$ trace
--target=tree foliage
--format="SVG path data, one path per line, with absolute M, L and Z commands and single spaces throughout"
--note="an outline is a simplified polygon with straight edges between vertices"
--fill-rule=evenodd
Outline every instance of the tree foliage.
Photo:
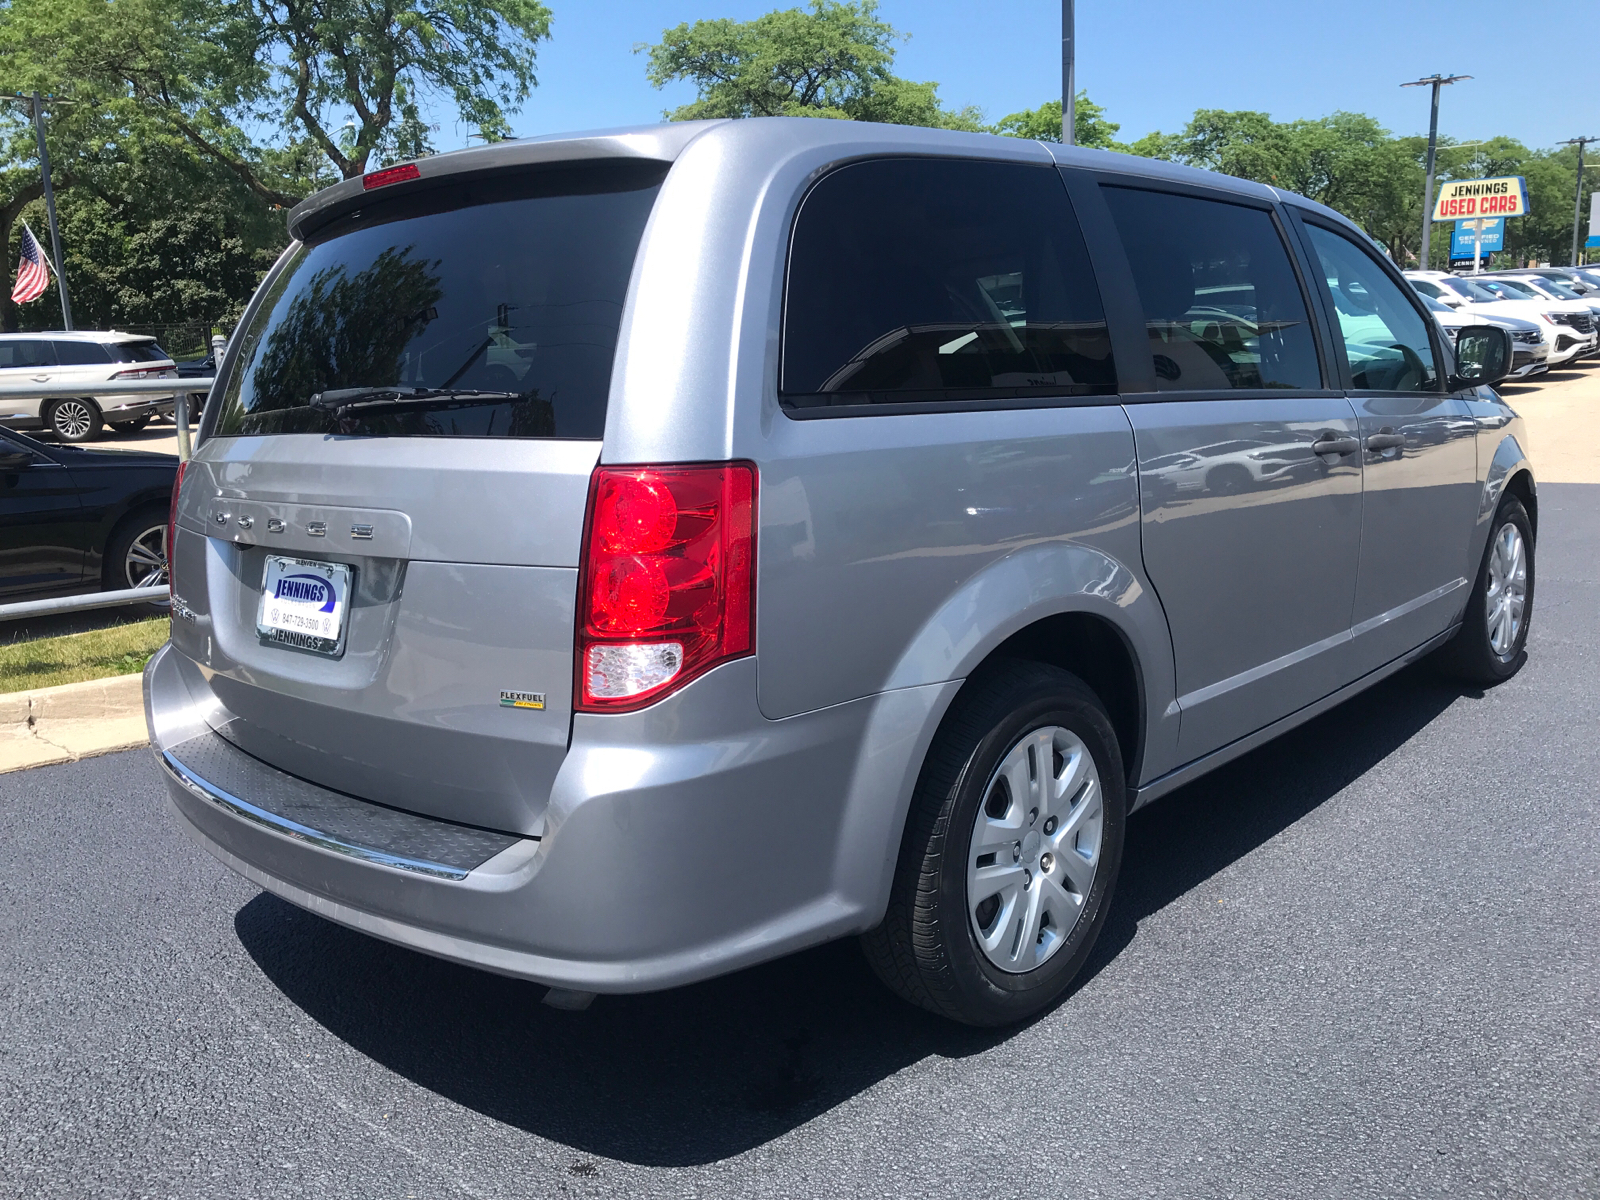
M 876 0 L 810 0 L 808 7 L 778 10 L 750 21 L 702 20 L 665 30 L 661 42 L 648 48 L 647 77 L 657 89 L 680 80 L 694 83 L 698 98 L 663 114 L 670 120 L 775 116 L 808 116 L 975 130 L 983 127 L 976 109 L 946 110 L 937 99 L 937 84 L 905 80 L 892 73 L 897 43 L 905 38 L 878 16 Z
M 1062 102 L 1054 99 L 1035 109 L 1010 114 L 995 124 L 992 131 L 998 134 L 1058 143 L 1062 140 Z M 1074 130 L 1075 144 L 1089 148 L 1123 149 L 1114 139 L 1122 126 L 1106 119 L 1104 108 L 1090 100 L 1085 92 L 1075 96 L 1074 115 Z

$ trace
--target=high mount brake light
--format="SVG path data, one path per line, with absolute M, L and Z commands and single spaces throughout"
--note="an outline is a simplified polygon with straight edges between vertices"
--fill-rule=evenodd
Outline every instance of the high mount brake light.
M 363 189 L 368 190 L 396 183 L 418 179 L 421 175 L 416 163 L 409 163 L 380 170 L 363 175 Z
M 753 634 L 756 467 L 749 463 L 655 467 L 597 467 L 592 477 L 584 537 L 579 595 L 576 709 L 591 712 L 625 711 L 651 703 L 722 662 L 753 652 Z
M 188 463 L 180 460 L 174 480 L 169 507 L 169 516 L 166 547 L 169 594 L 173 596 L 177 594 L 174 566 L 175 568 L 176 521 L 179 505 L 181 488 Z

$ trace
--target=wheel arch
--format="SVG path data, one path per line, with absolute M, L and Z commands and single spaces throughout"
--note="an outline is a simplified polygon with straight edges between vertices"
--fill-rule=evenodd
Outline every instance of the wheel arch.
M 1049 663 L 1078 675 L 1105 703 L 1120 745 L 1130 798 L 1143 775 L 1169 769 L 1177 744 L 1178 711 L 1174 701 L 1172 652 L 1163 609 L 1141 573 L 1097 549 L 1077 543 L 1052 542 L 1022 549 L 995 563 L 956 590 L 913 638 L 876 702 L 880 709 L 864 737 L 858 776 L 847 804 L 837 863 L 839 888 L 859 905 L 871 925 L 883 917 L 895 865 L 904 838 L 912 793 L 941 726 L 958 707 L 974 673 L 1007 657 Z

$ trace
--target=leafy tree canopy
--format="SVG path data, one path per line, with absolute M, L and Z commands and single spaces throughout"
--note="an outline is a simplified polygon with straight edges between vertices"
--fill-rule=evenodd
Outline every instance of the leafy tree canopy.
M 946 110 L 939 103 L 936 84 L 908 81 L 892 74 L 896 43 L 905 37 L 877 17 L 876 0 L 810 0 L 808 7 L 775 11 L 751 21 L 702 20 L 665 30 L 661 42 L 648 48 L 647 77 L 658 89 L 681 79 L 697 86 L 697 100 L 664 113 L 671 120 L 773 116 L 801 116 L 850 119 L 971 130 L 983 128 L 977 109 Z
M 1035 109 L 1010 114 L 997 122 L 992 131 L 999 134 L 1050 142 L 1061 142 L 1062 106 L 1060 100 L 1052 100 Z M 1101 149 L 1124 149 L 1114 139 L 1120 128 L 1120 124 L 1106 120 L 1104 108 L 1090 100 L 1085 92 L 1075 96 L 1074 117 L 1074 136 L 1076 145 Z

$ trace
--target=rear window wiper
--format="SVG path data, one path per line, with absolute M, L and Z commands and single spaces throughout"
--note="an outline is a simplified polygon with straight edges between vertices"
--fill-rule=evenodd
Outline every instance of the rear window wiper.
M 328 390 L 313 394 L 308 401 L 309 407 L 341 415 L 400 409 L 445 407 L 458 404 L 499 403 L 519 401 L 527 398 L 525 393 L 494 390 L 417 387 L 393 385 Z

